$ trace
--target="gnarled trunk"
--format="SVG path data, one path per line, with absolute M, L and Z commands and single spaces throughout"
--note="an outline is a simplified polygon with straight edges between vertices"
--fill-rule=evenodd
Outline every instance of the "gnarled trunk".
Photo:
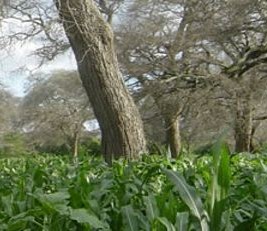
M 121 156 L 129 158 L 135 158 L 146 150 L 146 143 L 141 118 L 134 102 L 124 84 L 122 76 L 119 70 L 117 59 L 114 49 L 113 40 L 113 34 L 111 29 L 104 19 L 92 0 L 57 0 L 57 5 L 61 19 L 68 38 L 75 55 L 81 79 L 88 95 L 96 117 L 99 123 L 102 135 L 102 146 L 106 161 L 110 164 L 113 157 L 117 158 Z
M 177 158 L 180 152 L 181 148 L 181 141 L 179 123 L 179 117 L 177 118 L 173 118 L 165 117 L 164 120 L 165 124 L 166 140 L 166 144 L 169 146 L 172 158 Z
M 240 91 L 237 95 L 235 109 L 235 125 L 234 130 L 235 134 L 235 151 L 238 152 L 249 152 L 251 147 L 252 126 L 252 115 L 251 98 L 250 94 L 245 94 L 241 92 Z

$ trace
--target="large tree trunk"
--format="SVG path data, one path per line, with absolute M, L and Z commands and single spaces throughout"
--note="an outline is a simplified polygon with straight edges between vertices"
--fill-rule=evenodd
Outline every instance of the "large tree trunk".
M 235 128 L 234 126 L 235 132 L 235 151 L 238 152 L 249 152 L 251 147 L 252 126 L 252 114 L 251 97 L 249 94 L 239 93 L 236 98 L 235 113 Z
M 166 140 L 166 144 L 169 146 L 172 158 L 177 158 L 180 152 L 181 146 L 181 142 L 179 124 L 179 118 L 173 118 L 165 117 L 164 120 L 165 124 Z
M 102 146 L 106 161 L 110 163 L 113 157 L 117 158 L 121 156 L 129 158 L 135 158 L 146 150 L 146 145 L 142 122 L 137 108 L 134 102 L 124 84 L 122 76 L 119 70 L 117 59 L 114 49 L 113 40 L 113 34 L 111 29 L 104 19 L 92 0 L 57 0 L 57 5 L 61 19 L 68 38 L 72 47 L 76 58 L 81 79 L 88 95 L 96 117 L 99 123 L 102 134 Z

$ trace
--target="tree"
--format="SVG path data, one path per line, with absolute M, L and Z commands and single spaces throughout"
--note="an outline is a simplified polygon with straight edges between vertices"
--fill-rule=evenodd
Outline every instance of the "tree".
M 73 157 L 77 157 L 80 139 L 85 129 L 84 124 L 87 121 L 94 118 L 87 96 L 78 77 L 78 73 L 74 71 L 70 72 L 62 71 L 53 72 L 49 78 L 42 78 L 33 85 L 28 93 L 24 98 L 21 105 L 21 125 L 30 143 L 37 148 L 48 147 L 66 146 L 68 150 L 72 153 Z
M 76 1 L 72 0 L 68 1 L 59 0 L 55 1 L 61 21 L 72 49 L 74 52 L 81 79 L 88 95 L 96 117 L 100 125 L 102 137 L 102 148 L 106 161 L 110 163 L 112 158 L 117 158 L 121 156 L 128 158 L 135 158 L 146 150 L 146 143 L 141 119 L 138 111 L 128 91 L 124 85 L 122 77 L 119 68 L 113 43 L 113 34 L 111 28 L 105 20 L 94 2 L 82 0 Z M 67 44 L 64 36 L 57 36 L 62 29 L 58 26 L 58 18 L 55 18 L 53 8 L 46 2 L 25 1 L 19 1 L 19 3 L 11 5 L 12 11 L 14 18 L 20 18 L 22 22 L 27 24 L 30 29 L 25 33 L 24 31 L 8 37 L 23 40 L 36 36 L 40 38 L 42 34 L 53 46 L 49 44 L 39 51 L 39 55 L 53 59 L 58 52 L 62 52 L 70 46 L 65 44 Z M 104 1 L 98 1 L 100 5 Z M 37 17 L 30 17 L 33 15 Z
M 235 147 L 236 151 L 249 151 L 251 147 L 251 142 L 253 131 L 253 124 L 255 109 L 252 103 L 256 100 L 255 93 L 257 88 L 255 82 L 263 84 L 264 80 L 263 75 L 260 70 L 266 64 L 266 32 L 265 28 L 266 22 L 266 4 L 262 1 L 213 1 L 209 0 L 193 1 L 140 1 L 136 0 L 133 4 L 133 17 L 137 19 L 127 21 L 122 34 L 119 38 L 124 38 L 120 44 L 121 52 L 121 61 L 124 65 L 126 73 L 138 80 L 144 90 L 153 96 L 163 118 L 164 114 L 172 117 L 172 121 L 176 121 L 178 113 L 184 105 L 180 101 L 182 89 L 181 83 L 186 82 L 194 88 L 198 98 L 198 92 L 202 92 L 203 87 L 197 88 L 198 83 L 204 84 L 205 89 L 211 88 L 207 92 L 214 91 L 206 97 L 216 94 L 218 99 L 226 99 L 232 113 L 232 127 L 234 131 Z M 181 94 L 174 94 L 172 104 L 170 93 L 175 87 Z M 262 85 L 260 92 L 265 90 Z M 256 71 L 256 76 L 250 73 Z M 163 96 L 160 101 L 159 95 Z M 135 40 L 130 39 L 134 36 Z
M 203 75 L 200 71 L 196 70 L 199 65 L 190 61 L 189 52 L 198 40 L 194 38 L 199 34 L 191 30 L 194 23 L 199 21 L 198 10 L 193 1 L 141 1 L 135 0 L 131 5 L 128 15 L 128 20 L 125 20 L 125 24 L 121 25 L 117 32 L 120 62 L 123 64 L 125 75 L 132 77 L 132 81 L 137 81 L 141 96 L 150 95 L 153 99 L 163 120 L 165 135 L 165 142 L 170 148 L 171 153 L 174 158 L 178 156 L 181 149 L 180 121 L 184 110 L 191 104 L 193 97 L 196 101 L 195 93 L 199 87 Z
M 15 153 L 17 153 L 22 150 L 17 144 L 21 141 L 22 141 L 22 137 L 20 134 L 20 130 L 18 129 L 19 113 L 19 109 L 20 99 L 15 97 L 9 92 L 3 88 L 1 88 L 0 91 L 0 99 L 1 97 L 0 107 L 0 151 L 3 151 L 5 155 L 6 154 L 10 154 L 16 149 L 18 152 Z M 12 139 L 8 139 L 8 137 L 13 137 L 14 135 L 14 139 L 12 142 Z M 24 151 L 26 148 L 24 144 L 24 146 Z M 15 142 L 18 141 L 18 143 Z
M 20 99 L 14 96 L 9 92 L 5 89 L 1 87 L 0 92 L 0 96 L 1 100 L 0 105 L 0 133 L 6 133 L 12 131 L 16 126 L 18 115 L 18 108 L 20 101 Z
M 220 1 L 215 5 L 210 3 L 212 11 L 206 22 L 206 28 L 202 27 L 203 33 L 203 39 L 198 48 L 198 58 L 209 65 L 211 70 L 217 74 L 221 90 L 225 92 L 230 100 L 228 101 L 232 111 L 234 136 L 235 140 L 235 150 L 238 152 L 247 151 L 251 151 L 253 130 L 253 119 L 256 115 L 256 105 L 252 104 L 260 96 L 259 92 L 265 92 L 264 75 L 260 70 L 267 64 L 266 56 L 267 52 L 266 47 L 266 32 L 265 28 L 266 22 L 266 4 L 261 1 L 253 0 L 255 1 Z
M 105 156 L 106 161 L 110 164 L 113 157 L 117 158 L 121 156 L 128 158 L 136 158 L 146 150 L 146 143 L 141 119 L 137 108 L 123 82 L 122 76 L 120 72 L 113 43 L 113 34 L 111 28 L 105 21 L 95 4 L 92 0 L 76 0 L 64 1 L 57 1 L 57 7 L 67 36 L 69 40 L 75 55 L 81 79 L 88 95 L 96 117 L 100 126 L 102 138 L 102 150 Z

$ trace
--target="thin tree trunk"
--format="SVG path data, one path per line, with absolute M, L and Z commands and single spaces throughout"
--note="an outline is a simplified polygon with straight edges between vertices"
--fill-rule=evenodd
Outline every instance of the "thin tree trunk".
M 238 152 L 249 152 L 251 147 L 252 126 L 252 113 L 251 100 L 251 96 L 248 94 L 243 94 L 241 93 L 237 95 L 235 113 L 236 113 L 235 118 L 235 143 L 236 141 L 235 147 L 235 151 Z
M 173 158 L 177 158 L 180 152 L 181 148 L 181 141 L 179 125 L 179 118 L 170 118 L 166 117 L 168 118 L 164 118 L 165 124 L 166 140 L 166 144 L 169 145 L 172 159 Z
M 79 145 L 79 138 L 80 136 L 78 131 L 75 131 L 74 137 L 72 150 L 73 158 L 77 158 L 78 157 Z
M 114 50 L 112 30 L 106 22 L 92 0 L 57 0 L 57 5 L 63 25 L 75 55 L 81 79 L 88 95 L 96 117 L 99 123 L 102 135 L 102 150 L 107 162 L 110 163 L 113 157 L 117 158 L 121 156 L 129 158 L 136 158 L 142 153 L 146 151 L 146 143 L 141 118 L 134 102 L 124 84 L 122 76 L 119 70 L 116 54 Z
M 164 121 L 165 127 L 165 141 L 166 145 L 170 148 L 171 156 L 173 158 L 177 158 L 180 152 L 181 146 L 180 128 L 179 123 L 180 113 L 181 111 L 180 106 L 181 105 L 177 104 L 177 97 L 171 94 L 165 95 L 162 94 L 163 90 L 162 87 L 167 87 L 160 84 L 160 82 L 154 82 L 154 85 L 151 84 L 151 85 L 147 87 L 151 87 L 151 94 L 159 110 Z
M 79 149 L 80 134 L 81 130 L 82 124 L 79 124 L 78 126 L 77 122 L 74 126 L 75 126 L 72 134 L 68 136 L 67 137 L 68 142 L 67 145 L 71 155 L 72 155 L 73 158 L 77 158 L 78 157 Z
M 252 152 L 254 152 L 256 148 L 254 142 L 254 137 L 257 127 L 256 126 L 252 126 L 251 134 L 250 139 L 250 150 L 249 148 L 250 152 L 254 153 Z

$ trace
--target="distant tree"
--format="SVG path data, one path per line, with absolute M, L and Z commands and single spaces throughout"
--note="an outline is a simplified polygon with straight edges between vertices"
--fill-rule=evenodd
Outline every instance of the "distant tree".
M 1 86 L 0 92 L 0 96 L 1 100 L 0 103 L 0 135 L 2 135 L 11 131 L 15 130 L 18 114 L 18 108 L 20 101 L 20 99 L 14 96 L 4 88 L 2 87 Z
M 44 146 L 60 146 L 65 145 L 75 158 L 78 154 L 78 149 L 81 137 L 85 129 L 84 124 L 86 121 L 94 118 L 87 96 L 78 77 L 78 73 L 74 71 L 69 72 L 65 71 L 57 71 L 48 78 L 37 81 L 32 87 L 28 93 L 24 98 L 21 107 L 21 124 L 29 140 L 33 145 L 41 147 Z
M 29 153 L 30 149 L 28 143 L 27 145 L 25 137 L 22 133 L 14 131 L 10 131 L 10 132 L 5 133 L 1 139 L 0 154 L 6 157 L 7 156 L 20 156 Z
M 24 145 L 23 140 L 23 135 L 20 134 L 20 130 L 18 125 L 19 117 L 19 107 L 21 100 L 18 98 L 14 96 L 4 88 L 2 87 L 0 90 L 0 100 L 1 98 L 0 105 L 0 150 L 4 155 L 11 154 L 19 154 L 19 152 L 23 150 L 25 151 L 26 149 L 26 145 Z M 14 139 L 12 142 L 12 137 L 14 137 Z

